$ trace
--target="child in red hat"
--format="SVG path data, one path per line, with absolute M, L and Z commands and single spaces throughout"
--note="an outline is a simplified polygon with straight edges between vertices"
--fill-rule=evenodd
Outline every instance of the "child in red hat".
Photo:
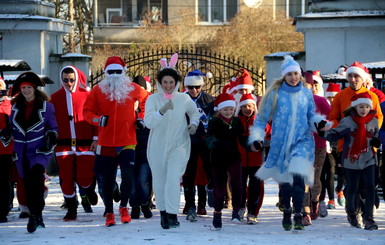
M 363 214 L 364 222 L 366 230 L 375 230 L 379 228 L 373 219 L 373 209 L 375 201 L 375 178 L 376 156 L 373 148 L 379 148 L 381 144 L 378 138 L 378 121 L 375 117 L 371 95 L 367 92 L 354 95 L 351 100 L 351 105 L 348 109 L 344 111 L 345 117 L 342 119 L 337 127 L 326 131 L 324 126 L 326 121 L 320 122 L 317 126 L 317 130 L 319 135 L 329 141 L 335 141 L 344 138 L 344 143 L 342 155 L 343 164 L 347 186 L 345 189 L 346 197 L 346 206 L 347 218 L 350 224 L 355 227 L 360 228 L 357 218 L 356 208 L 356 201 L 359 194 L 359 181 L 363 180 L 365 187 L 366 194 L 365 201 L 365 206 Z
M 232 203 L 233 209 L 231 222 L 240 223 L 241 219 L 239 215 L 239 211 L 241 207 L 242 189 L 241 174 L 242 166 L 239 149 L 238 148 L 238 140 L 243 146 L 246 143 L 243 137 L 244 132 L 242 124 L 239 118 L 233 116 L 234 114 L 236 105 L 234 97 L 235 96 L 225 93 L 218 95 L 214 103 L 215 110 L 219 112 L 217 115 L 213 116 L 208 125 L 207 135 L 205 136 L 205 140 L 209 149 L 212 163 L 212 174 L 214 201 L 214 212 L 213 225 L 215 229 L 221 229 L 222 223 L 221 212 L 224 206 L 224 200 L 226 192 L 226 185 L 229 173 L 232 194 Z

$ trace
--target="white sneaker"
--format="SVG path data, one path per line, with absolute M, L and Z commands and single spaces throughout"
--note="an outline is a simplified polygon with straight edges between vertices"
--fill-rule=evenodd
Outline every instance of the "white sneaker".
M 320 201 L 319 204 L 319 210 L 320 214 L 319 214 L 321 218 L 323 218 L 327 216 L 328 214 L 327 206 L 326 205 L 325 201 Z
M 245 208 L 241 208 L 238 212 L 240 219 L 241 222 L 244 222 L 245 212 L 246 211 Z
M 258 223 L 257 216 L 249 214 L 247 216 L 247 224 L 256 224 Z

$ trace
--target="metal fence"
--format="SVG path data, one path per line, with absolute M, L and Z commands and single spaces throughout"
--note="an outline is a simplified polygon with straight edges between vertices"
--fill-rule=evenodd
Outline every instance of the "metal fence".
M 265 75 L 261 69 L 251 64 L 248 64 L 237 59 L 213 52 L 207 50 L 203 48 L 196 48 L 177 50 L 177 51 L 172 48 L 166 48 L 162 49 L 157 49 L 141 51 L 133 55 L 126 57 L 122 57 L 128 66 L 127 75 L 132 78 L 139 75 L 144 76 L 150 76 L 152 87 L 155 93 L 156 88 L 155 83 L 156 83 L 155 78 L 161 67 L 159 61 L 161 58 L 165 58 L 169 59 L 173 53 L 177 52 L 179 57 L 176 68 L 184 78 L 188 72 L 198 69 L 202 72 L 205 73 L 211 72 L 213 76 L 209 79 L 207 79 L 203 90 L 215 96 L 219 94 L 222 88 L 237 72 L 240 68 L 244 68 L 248 71 L 252 78 L 254 83 L 255 89 L 254 93 L 257 95 L 264 95 L 266 83 Z M 90 83 L 92 87 L 103 79 L 103 69 L 100 70 L 91 75 Z

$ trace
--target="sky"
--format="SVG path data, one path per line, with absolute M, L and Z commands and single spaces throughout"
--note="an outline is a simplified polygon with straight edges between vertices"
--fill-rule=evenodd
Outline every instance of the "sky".
M 160 227 L 159 210 L 153 209 L 154 217 L 145 220 L 142 215 L 139 220 L 133 220 L 127 224 L 121 224 L 118 213 L 118 204 L 114 203 L 116 226 L 106 227 L 103 215 L 104 207 L 101 201 L 93 207 L 94 213 L 86 214 L 79 205 L 77 221 L 65 222 L 62 219 L 67 211 L 59 209 L 63 199 L 59 185 L 58 177 L 51 177 L 51 181 L 47 183 L 49 190 L 43 215 L 46 228 L 38 229 L 33 233 L 28 233 L 26 227 L 28 219 L 22 219 L 18 218 L 19 213 L 16 198 L 14 202 L 14 207 L 8 217 L 9 222 L 0 224 L 0 244 L 15 244 L 19 245 L 28 244 L 50 244 L 61 245 L 68 244 L 72 245 L 79 244 L 85 245 L 108 244 L 118 245 L 123 244 L 146 245 L 180 244 L 185 245 L 195 244 L 204 245 L 222 245 L 235 244 L 239 245 L 256 244 L 264 245 L 271 244 L 288 244 L 295 245 L 314 244 L 327 245 L 336 244 L 341 245 L 372 244 L 385 245 L 385 201 L 381 201 L 380 206 L 375 215 L 375 220 L 379 226 L 379 231 L 369 231 L 352 227 L 348 224 L 344 207 L 339 206 L 334 210 L 329 210 L 328 217 L 315 219 L 312 225 L 299 232 L 285 231 L 281 225 L 282 214 L 275 205 L 277 201 L 277 184 L 269 179 L 265 184 L 265 198 L 258 217 L 259 223 L 254 225 L 230 223 L 231 210 L 223 209 L 223 228 L 219 231 L 212 229 L 212 220 L 213 208 L 207 208 L 208 216 L 198 216 L 198 221 L 193 223 L 186 220 L 185 215 L 181 214 L 184 206 L 184 199 L 182 193 L 181 198 L 180 214 L 177 215 L 181 224 L 180 228 L 165 230 Z

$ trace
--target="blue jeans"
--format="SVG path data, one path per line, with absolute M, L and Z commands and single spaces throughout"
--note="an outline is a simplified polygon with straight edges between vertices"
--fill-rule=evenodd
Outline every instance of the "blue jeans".
M 291 198 L 293 203 L 295 213 L 301 213 L 303 202 L 305 186 L 303 177 L 298 175 L 294 175 L 293 178 L 293 184 L 285 183 L 281 184 L 281 189 L 282 201 L 286 210 L 289 210 L 291 205 Z
M 135 206 L 147 205 L 148 204 L 150 200 L 150 196 L 152 188 L 152 181 L 151 170 L 149 165 L 148 162 L 145 162 L 137 164 L 135 162 L 134 173 L 134 185 L 132 189 L 130 201 L 130 206 L 134 207 Z

